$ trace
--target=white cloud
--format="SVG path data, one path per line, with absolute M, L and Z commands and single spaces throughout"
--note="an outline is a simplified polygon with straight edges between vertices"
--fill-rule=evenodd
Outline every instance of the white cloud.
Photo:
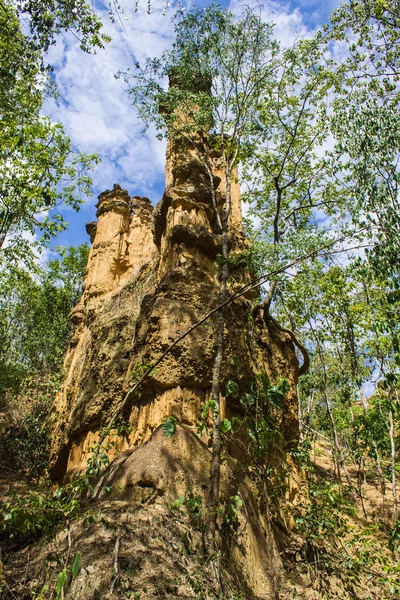
M 135 113 L 126 90 L 126 85 L 122 79 L 115 79 L 115 73 L 133 65 L 135 61 L 143 61 L 146 57 L 160 54 L 171 45 L 173 37 L 173 26 L 170 15 L 162 16 L 162 6 L 153 8 L 153 14 L 147 15 L 144 3 L 136 14 L 131 11 L 129 20 L 123 20 L 125 30 L 117 23 L 111 24 L 106 11 L 102 13 L 104 29 L 114 40 L 95 54 L 84 54 L 75 39 L 70 35 L 63 35 L 50 50 L 48 60 L 54 67 L 54 73 L 60 94 L 58 99 L 48 99 L 43 110 L 54 120 L 62 122 L 73 143 L 83 152 L 97 153 L 103 159 L 93 174 L 96 195 L 114 183 L 120 183 L 132 194 L 146 194 L 154 201 L 158 200 L 163 186 L 165 151 L 165 144 L 156 140 L 153 130 L 142 136 L 142 125 Z M 90 206 L 96 202 L 94 198 L 88 201 Z
M 272 0 L 268 0 L 259 6 L 254 7 L 255 11 L 265 22 L 274 23 L 274 35 L 283 45 L 290 46 L 297 38 L 309 36 L 311 32 L 310 28 L 305 24 L 303 16 L 299 8 L 292 8 L 289 3 Z M 240 13 L 245 6 L 242 0 L 232 0 L 230 4 L 231 10 L 236 13 Z

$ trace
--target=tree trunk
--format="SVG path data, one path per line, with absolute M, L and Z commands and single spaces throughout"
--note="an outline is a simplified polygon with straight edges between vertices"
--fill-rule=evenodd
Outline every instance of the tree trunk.
M 336 426 L 332 410 L 331 409 L 327 392 L 328 386 L 325 361 L 319 339 L 311 323 L 309 322 L 313 334 L 316 341 L 317 348 L 323 371 L 323 377 L 324 387 L 323 392 L 326 406 L 332 430 L 334 445 L 334 457 L 336 458 L 339 480 L 341 480 L 341 474 L 340 469 L 342 468 L 345 474 L 346 480 L 351 491 L 354 488 L 345 462 L 337 433 Z
M 279 583 L 279 575 L 277 570 L 275 546 L 272 525 L 270 510 L 269 497 L 267 486 L 266 478 L 266 474 L 264 472 L 263 483 L 263 489 L 265 501 L 266 511 L 267 530 L 268 542 L 270 557 L 271 568 L 272 582 L 272 594 L 274 600 L 280 600 Z
M 220 414 L 220 384 L 223 358 L 224 344 L 224 331 L 225 319 L 224 308 L 220 308 L 218 315 L 216 333 L 216 352 L 214 362 L 212 380 L 212 398 L 214 402 L 214 413 L 213 436 L 211 466 L 210 474 L 209 503 L 208 509 L 209 545 L 215 540 L 216 524 L 216 517 L 219 497 L 220 477 L 221 449 Z M 229 255 L 228 234 L 228 224 L 231 206 L 231 188 L 230 173 L 228 168 L 225 169 L 226 185 L 226 197 L 224 213 L 222 221 L 222 250 L 223 262 L 221 272 L 220 288 L 218 302 L 220 305 L 226 300 L 227 294 L 227 285 L 229 273 L 228 259 Z
M 393 504 L 393 520 L 395 524 L 398 517 L 398 501 L 397 492 L 396 469 L 396 457 L 394 435 L 394 427 L 393 412 L 390 406 L 389 413 L 389 431 L 391 451 L 391 470 L 392 482 Z
M 217 323 L 216 346 L 216 354 L 214 362 L 212 384 L 212 398 L 214 402 L 214 417 L 213 422 L 212 453 L 210 475 L 209 504 L 208 508 L 209 518 L 209 534 L 210 542 L 215 539 L 216 523 L 216 512 L 218 504 L 219 493 L 220 475 L 221 445 L 220 418 L 220 377 L 223 357 L 224 339 L 224 309 L 219 310 Z M 220 299 L 222 295 L 222 286 L 221 284 Z
M 11 227 L 13 221 L 14 215 L 8 211 L 8 208 L 0 213 L 0 250 L 2 249 L 6 239 L 8 233 Z
M 303 433 L 304 427 L 302 411 L 301 400 L 299 392 L 299 387 L 297 384 L 297 389 L 298 409 L 298 414 L 299 434 L 299 440 L 300 444 L 302 442 L 304 437 Z
M 326 389 L 324 389 L 324 396 L 328 414 L 331 423 L 332 431 L 334 442 L 334 448 L 335 454 L 337 458 L 339 479 L 340 479 L 340 469 L 342 468 L 345 474 L 346 480 L 351 491 L 353 489 L 353 485 L 349 474 L 347 468 L 339 441 L 337 433 L 336 426 L 332 411 L 330 406 L 329 401 L 327 394 Z
M 324 394 L 325 402 L 328 414 L 331 424 L 332 431 L 334 443 L 334 455 L 336 458 L 338 474 L 339 480 L 341 480 L 341 467 L 343 470 L 348 484 L 351 491 L 353 487 L 351 479 L 349 475 L 345 461 L 343 457 L 342 449 L 339 440 L 337 433 L 336 426 L 332 410 L 331 409 L 326 389 L 326 381 L 325 364 L 324 366 Z
M 376 461 L 376 467 L 378 474 L 380 482 L 381 492 L 383 500 L 386 494 L 386 484 L 385 479 L 382 468 L 378 448 L 376 442 L 372 436 L 372 446 L 374 450 Z M 360 393 L 360 398 L 362 402 L 364 413 L 364 417 L 366 417 L 369 407 L 367 399 L 365 396 L 364 390 L 365 389 L 361 388 Z

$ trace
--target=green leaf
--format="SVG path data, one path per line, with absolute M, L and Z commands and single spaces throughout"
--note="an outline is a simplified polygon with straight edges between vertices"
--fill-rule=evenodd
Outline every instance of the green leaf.
M 81 568 L 81 556 L 80 551 L 76 552 L 71 566 L 71 572 L 72 580 L 74 580 L 79 573 Z
M 66 586 L 67 580 L 67 570 L 63 569 L 59 574 L 57 578 L 56 585 L 56 590 L 55 588 L 57 600 L 61 599 L 61 593 L 65 586 Z
M 176 418 L 172 416 L 170 416 L 163 422 L 162 427 L 163 432 L 165 436 L 170 437 L 174 435 L 176 428 Z
M 269 403 L 276 408 L 281 408 L 284 399 L 284 395 L 278 390 L 276 386 L 273 386 L 268 389 L 267 398 Z
M 241 404 L 244 406 L 253 406 L 255 402 L 255 396 L 251 394 L 247 393 L 245 393 L 241 400 Z
M 249 428 L 248 430 L 248 434 L 251 440 L 255 443 L 257 443 L 257 439 L 255 434 L 253 430 Z
M 269 378 L 264 374 L 260 374 L 260 379 L 264 393 L 267 395 L 271 387 L 271 384 Z
M 236 495 L 235 496 L 231 496 L 230 500 L 238 507 L 240 507 L 244 504 L 243 503 L 241 499 L 240 496 Z
M 276 388 L 284 396 L 286 396 L 290 390 L 290 385 L 289 381 L 285 378 L 279 378 Z
M 220 423 L 219 428 L 222 433 L 226 433 L 231 430 L 232 426 L 230 421 L 228 419 L 224 418 Z
M 237 397 L 239 393 L 239 388 L 238 384 L 234 381 L 230 379 L 227 383 L 226 388 L 226 396 L 228 397 L 230 396 Z
M 180 508 L 180 506 L 184 504 L 186 500 L 186 498 L 185 496 L 181 496 L 172 503 L 172 508 L 176 509 Z

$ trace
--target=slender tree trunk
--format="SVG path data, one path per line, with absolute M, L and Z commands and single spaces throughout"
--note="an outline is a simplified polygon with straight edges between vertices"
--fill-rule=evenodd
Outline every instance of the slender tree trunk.
M 381 464 L 379 452 L 375 439 L 372 436 L 372 445 L 375 455 L 376 463 L 376 467 L 378 475 L 380 481 L 381 493 L 384 501 L 386 493 L 386 483 Z M 363 407 L 364 413 L 364 417 L 366 418 L 369 407 L 367 399 L 365 396 L 364 390 L 365 389 L 361 388 L 360 393 L 360 397 Z
M 309 421 L 311 417 L 311 415 L 313 408 L 315 393 L 316 392 L 312 391 L 308 399 L 307 404 L 307 420 Z
M 362 507 L 363 513 L 365 518 L 368 519 L 368 517 L 364 501 L 363 490 L 363 486 L 366 481 L 364 457 L 360 452 L 355 451 L 354 461 L 357 468 L 357 476 L 358 492 Z M 364 401 L 365 403 L 364 391 L 358 379 L 358 384 L 360 387 L 360 396 L 363 404 L 364 410 L 364 417 L 365 415 L 365 408 Z M 352 423 L 354 423 L 354 416 L 352 407 L 352 403 L 351 398 L 349 403 L 351 418 Z M 353 373 L 356 371 L 353 369 Z
M 299 442 L 303 442 L 303 431 L 304 427 L 302 410 L 300 394 L 299 393 L 299 387 L 298 385 L 296 386 L 298 405 L 298 414 L 299 434 Z
M 381 464 L 380 457 L 377 445 L 375 441 L 373 439 L 372 443 L 375 454 L 376 460 L 376 464 L 378 475 L 380 480 L 381 492 L 383 498 L 383 502 L 386 494 L 386 483 Z
M 209 515 L 209 533 L 210 541 L 215 538 L 216 524 L 216 512 L 218 504 L 220 480 L 221 443 L 220 420 L 220 378 L 222 366 L 224 343 L 224 311 L 222 308 L 218 314 L 216 338 L 216 354 L 214 362 L 212 382 L 212 398 L 214 402 L 214 412 L 212 442 L 212 452 L 210 476 L 209 503 L 208 509 Z M 220 299 L 221 297 L 222 288 L 220 294 Z
M 224 346 L 224 333 L 225 317 L 224 308 L 221 308 L 218 314 L 216 333 L 216 353 L 214 361 L 212 380 L 212 398 L 214 402 L 214 418 L 212 452 L 210 476 L 209 501 L 208 511 L 209 539 L 210 544 L 215 539 L 216 525 L 216 513 L 218 505 L 220 481 L 221 447 L 220 416 L 220 386 Z M 220 304 L 224 302 L 227 296 L 227 285 L 229 273 L 228 256 L 229 258 L 228 231 L 228 224 L 231 207 L 231 188 L 230 173 L 228 168 L 225 169 L 226 185 L 226 199 L 224 212 L 224 216 L 222 222 L 222 249 L 223 263 L 221 271 L 220 288 L 218 302 Z
M 337 433 L 336 426 L 332 410 L 331 409 L 327 393 L 325 388 L 324 393 L 325 402 L 328 414 L 331 424 L 333 437 L 334 441 L 334 451 L 337 459 L 339 479 L 340 479 L 340 469 L 342 468 L 345 474 L 346 480 L 351 490 L 353 487 L 353 485 L 349 474 L 347 468 L 343 455 L 342 450 Z
M 267 530 L 268 544 L 270 556 L 270 560 L 272 581 L 272 592 L 274 600 L 280 600 L 279 583 L 279 576 L 276 562 L 277 562 L 271 518 L 270 509 L 269 497 L 266 478 L 267 476 L 265 471 L 263 477 L 263 489 L 265 502 L 266 512 Z
M 275 280 L 271 282 L 269 290 L 262 305 L 264 309 L 264 311 L 268 316 L 273 297 L 277 287 L 277 281 Z M 276 263 L 276 261 L 275 260 L 273 263 L 274 267 Z
M 398 518 L 398 501 L 397 492 L 396 469 L 396 456 L 394 436 L 394 427 L 393 412 L 391 407 L 389 410 L 389 430 L 391 453 L 391 470 L 392 482 L 393 504 L 393 520 L 395 524 Z
M 328 387 L 326 368 L 322 349 L 318 337 L 317 337 L 314 329 L 310 322 L 311 329 L 315 338 L 320 359 L 323 371 L 323 376 L 324 388 L 323 392 L 327 411 L 331 425 L 334 443 L 334 455 L 336 458 L 339 480 L 341 480 L 341 474 L 340 469 L 343 469 L 346 479 L 351 491 L 354 488 L 343 456 L 342 450 L 337 433 L 336 425 L 330 404 L 327 391 Z
M 14 217 L 15 216 L 6 209 L 0 213 L 0 250 L 2 249 L 6 239 L 8 233 L 11 227 Z
M 363 512 L 365 518 L 368 519 L 368 515 L 366 509 L 363 493 L 363 486 L 365 483 L 365 474 L 364 461 L 363 457 L 358 452 L 355 457 L 355 464 L 357 468 L 357 481 L 358 493 L 360 500 Z
M 349 410 L 352 424 L 353 422 L 354 424 L 354 413 L 352 403 L 352 402 L 350 399 L 349 406 Z

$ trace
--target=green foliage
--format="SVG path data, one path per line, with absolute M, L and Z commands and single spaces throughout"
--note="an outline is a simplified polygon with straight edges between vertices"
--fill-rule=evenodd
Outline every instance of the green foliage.
M 55 492 L 42 493 L 31 491 L 24 495 L 15 493 L 11 502 L 4 502 L 0 508 L 0 534 L 9 539 L 14 539 L 18 542 L 27 542 L 60 525 L 69 526 L 70 522 L 81 514 L 82 499 L 93 491 L 93 483 L 109 463 L 108 453 L 114 442 L 110 438 L 112 431 L 104 431 L 100 441 L 93 444 L 89 451 L 89 457 L 85 471 L 74 477 L 72 481 L 63 486 L 58 487 Z M 80 554 L 76 552 L 71 569 L 71 573 L 79 572 L 80 566 Z M 101 519 L 89 512 L 87 516 L 88 522 L 96 522 Z M 118 435 L 117 429 L 114 435 Z
M 188 488 L 185 495 L 180 497 L 173 502 L 171 506 L 172 510 L 180 510 L 180 506 L 184 506 L 189 514 L 191 520 L 194 526 L 203 526 L 202 521 L 202 499 L 201 495 L 196 495 L 191 487 Z
M 6 432 L 1 445 L 1 457 L 16 469 L 27 470 L 30 475 L 37 478 L 45 471 L 47 463 L 48 429 L 47 419 L 55 396 L 60 387 L 62 366 L 66 349 L 70 336 L 70 326 L 69 313 L 79 300 L 89 249 L 85 243 L 77 248 L 59 248 L 60 258 L 51 261 L 34 275 L 18 268 L 0 272 L 0 333 L 2 340 L 0 348 L 0 408 L 8 417 Z
M 368 0 L 344 4 L 335 10 L 332 16 L 332 26 L 327 35 L 330 44 L 347 45 L 346 60 L 338 68 L 341 84 L 334 107 L 332 129 L 337 142 L 333 157 L 335 176 L 342 179 L 350 198 L 350 212 L 355 222 L 373 241 L 373 247 L 368 256 L 369 261 L 374 270 L 381 274 L 396 276 L 397 270 L 396 265 L 399 249 L 398 235 L 399 223 L 398 198 L 399 170 L 398 165 L 399 141 L 399 116 L 398 71 L 397 66 L 400 54 L 398 40 L 400 24 L 398 6 L 395 1 Z
M 375 461 L 375 450 L 371 443 L 373 439 L 383 461 L 389 459 L 391 450 L 387 427 L 388 419 L 388 406 L 379 395 L 372 398 L 367 411 L 356 415 L 351 427 L 353 439 L 351 440 L 353 448 L 357 445 L 359 450 L 364 456 L 368 456 Z
M 85 243 L 77 248 L 60 249 L 61 255 L 60 259 L 50 261 L 48 267 L 41 269 L 36 277 L 19 268 L 8 271 L 0 271 L 0 329 L 2 340 L 0 351 L 0 373 L 2 374 L 0 388 L 0 400 L 9 388 L 18 392 L 26 378 L 37 374 L 48 380 L 49 375 L 60 371 L 70 334 L 69 313 L 78 301 L 86 267 L 88 248 Z
M 278 426 L 280 414 L 284 407 L 284 400 L 290 388 L 289 382 L 284 378 L 280 378 L 276 385 L 272 385 L 266 375 L 261 372 L 253 382 L 251 386 L 250 392 L 246 392 L 239 400 L 240 404 L 245 411 L 245 415 L 243 419 L 233 418 L 233 432 L 240 430 L 244 425 L 251 443 L 250 448 L 250 452 L 256 464 L 261 468 L 265 470 L 264 458 L 270 456 L 274 448 L 281 447 L 283 440 L 282 435 Z
M 201 418 L 198 429 L 197 434 L 201 437 L 202 433 L 207 429 L 207 424 L 209 417 L 210 412 L 212 412 L 214 420 L 218 413 L 218 409 L 214 400 L 210 398 L 205 402 L 201 415 Z
M 219 428 L 222 433 L 226 433 L 231 430 L 232 426 L 231 421 L 228 420 L 230 419 L 225 418 L 223 419 L 222 419 L 220 423 Z
M 226 388 L 228 397 L 237 402 L 241 409 L 242 416 L 234 415 L 230 420 L 226 418 L 222 419 L 220 425 L 220 430 L 228 440 L 232 439 L 244 450 L 251 460 L 252 467 L 257 475 L 263 481 L 269 473 L 269 462 L 273 454 L 282 446 L 284 441 L 282 434 L 279 430 L 279 421 L 285 405 L 285 399 L 290 389 L 290 384 L 286 378 L 279 378 L 277 383 L 273 385 L 265 374 L 260 373 L 252 383 L 249 391 L 241 394 L 239 385 L 232 380 L 228 381 Z M 207 412 L 202 414 L 203 420 L 208 415 L 209 406 Z M 244 431 L 247 442 L 242 439 Z
M 86 155 L 75 152 L 61 125 L 51 121 L 40 114 L 47 82 L 46 76 L 41 67 L 41 56 L 39 50 L 22 33 L 13 2 L 2 2 L 0 14 L 0 60 L 3 84 L 0 94 L 0 267 L 24 263 L 32 267 L 38 251 L 53 237 L 67 225 L 55 209 L 63 202 L 77 210 L 82 202 L 82 196 L 90 193 L 91 181 L 86 172 L 93 168 L 97 161 L 95 155 Z M 32 241 L 27 234 L 31 236 L 40 235 Z M 36 3 L 23 3 L 32 6 Z
M 8 431 L 3 442 L 1 452 L 1 457 L 4 462 L 7 457 L 7 463 L 13 465 L 18 471 L 23 472 L 25 469 L 31 477 L 38 478 L 45 473 L 48 464 L 49 430 L 49 425 L 47 421 L 54 397 L 50 398 L 44 394 L 37 397 L 32 404 L 32 408 L 24 418 L 15 427 Z
M 312 358 L 311 367 L 307 375 L 301 379 L 299 388 L 305 427 L 309 426 L 329 438 L 333 438 L 332 422 L 329 413 L 329 407 L 340 443 L 350 454 L 350 458 L 360 470 L 368 459 L 374 463 L 380 478 L 390 476 L 392 451 L 389 426 L 390 412 L 396 413 L 398 402 L 390 403 L 388 390 L 376 391 L 368 400 L 364 396 L 363 387 L 372 377 L 377 378 L 377 365 L 382 375 L 389 378 L 398 372 L 398 322 L 399 308 L 396 294 L 392 293 L 390 283 L 368 267 L 362 269 L 358 259 L 355 264 L 341 268 L 337 266 L 329 268 L 317 263 L 303 269 L 296 278 L 284 285 L 285 304 L 300 327 L 302 337 L 308 340 L 309 351 Z M 399 450 L 398 433 L 395 426 L 393 442 L 395 452 Z
M 80 506 L 79 500 L 68 493 L 71 489 L 71 487 L 59 488 L 55 494 L 51 496 L 33 491 L 24 496 L 15 494 L 12 502 L 4 502 L 0 511 L 0 532 L 10 538 L 31 539 L 49 530 L 66 519 L 71 519 L 77 516 Z
M 295 447 L 290 450 L 290 454 L 296 462 L 299 468 L 306 472 L 313 469 L 313 468 L 310 462 L 310 454 L 312 446 L 311 440 L 309 437 L 305 437 L 297 443 Z
M 382 543 L 379 525 L 362 526 L 357 518 L 357 508 L 354 498 L 342 484 L 327 477 L 327 473 L 317 469 L 310 459 L 310 441 L 306 437 L 291 453 L 307 477 L 302 486 L 302 492 L 299 497 L 300 501 L 284 509 L 293 516 L 297 531 L 305 543 L 300 551 L 312 570 L 322 593 L 329 594 L 329 585 L 326 578 L 333 574 L 340 580 L 344 588 L 350 595 L 354 593 L 354 586 L 363 586 L 373 572 L 379 580 L 379 588 L 384 597 L 392 597 L 399 585 L 398 575 L 389 555 Z
M 63 593 L 65 588 L 67 584 L 67 570 L 63 569 L 59 574 L 57 578 L 56 585 L 55 589 L 56 599 L 59 600 L 63 597 Z
M 315 218 L 316 213 L 328 215 L 333 219 L 340 210 L 341 198 L 336 194 L 335 183 L 328 172 L 323 146 L 329 134 L 328 97 L 334 82 L 331 71 L 321 64 L 321 48 L 312 40 L 298 43 L 290 50 L 280 49 L 280 58 L 282 69 L 274 73 L 264 97 L 258 108 L 257 118 L 254 122 L 254 144 L 247 145 L 247 154 L 244 163 L 244 175 L 248 188 L 245 198 L 249 203 L 249 215 L 258 223 L 256 227 L 247 220 L 246 229 L 252 242 L 256 266 L 261 263 L 263 272 L 270 271 L 329 243 L 333 236 L 320 219 Z M 289 275 L 283 273 L 276 279 L 285 281 Z
M 226 388 L 226 396 L 229 397 L 231 396 L 236 397 L 239 395 L 239 388 L 238 384 L 234 381 L 230 379 L 227 383 Z
M 278 46 L 272 38 L 272 26 L 264 23 L 250 9 L 246 9 L 237 21 L 231 13 L 213 4 L 205 9 L 194 9 L 180 17 L 175 26 L 176 38 L 172 48 L 160 57 L 146 60 L 142 66 L 138 64 L 136 72 L 129 71 L 123 74 L 130 87 L 129 93 L 146 127 L 153 123 L 161 136 L 165 136 L 187 144 L 197 155 L 206 168 L 208 179 L 212 153 L 222 155 L 229 171 L 241 160 L 242 148 L 252 134 L 252 124 L 257 107 L 264 96 L 272 75 L 278 68 Z M 170 80 L 168 90 L 162 80 Z
M 19 16 L 29 19 L 31 35 L 30 39 L 33 44 L 46 52 L 51 45 L 55 45 L 55 38 L 61 31 L 73 31 L 80 42 L 80 48 L 86 52 L 90 52 L 92 48 L 104 48 L 104 43 L 110 41 L 109 37 L 101 32 L 102 26 L 100 18 L 95 14 L 91 5 L 84 0 L 73 0 L 67 3 L 50 0 L 19 0 L 15 3 Z
M 300 513 L 294 518 L 297 529 L 304 537 L 307 543 L 311 545 L 316 544 L 320 544 L 321 546 L 344 535 L 347 529 L 347 521 L 346 516 L 354 515 L 354 510 L 349 499 L 344 496 L 341 488 L 338 484 L 330 482 L 325 482 L 321 483 L 315 480 L 308 482 L 307 499 L 296 506 L 296 510 Z
M 389 547 L 391 551 L 397 554 L 399 553 L 400 547 L 400 519 L 397 519 L 397 520 L 392 529 L 390 533 L 389 540 Z
M 76 578 L 79 573 L 81 569 L 81 556 L 80 552 L 76 552 L 73 559 L 71 566 L 71 577 L 73 581 Z
M 240 521 L 240 516 L 239 509 L 244 505 L 239 495 L 230 496 L 225 506 L 225 510 L 223 514 L 223 520 L 224 524 L 228 526 L 231 530 L 235 530 Z
M 383 83 L 391 76 L 396 75 L 396 68 L 400 55 L 398 40 L 398 33 L 400 26 L 400 20 L 396 3 L 392 0 L 371 0 L 363 1 L 357 0 L 349 4 L 344 3 L 334 11 L 331 17 L 332 28 L 329 34 L 329 39 L 347 42 L 348 51 L 346 68 L 349 64 L 355 67 L 353 73 L 350 68 L 345 74 L 356 81 L 360 79 L 359 73 L 363 67 L 365 68 L 362 81 L 368 83 L 371 91 L 376 91 L 376 85 L 373 80 L 377 78 Z
M 46 600 L 47 593 L 49 589 L 49 587 L 46 583 L 38 592 L 34 592 L 32 597 L 33 599 L 34 600 Z
M 68 585 L 76 578 L 80 571 L 81 567 L 81 557 L 80 552 L 76 552 L 72 561 L 71 567 L 69 568 L 65 567 L 59 574 L 56 581 L 55 590 L 54 589 L 56 600 L 60 600 L 64 597 L 64 593 Z
M 131 383 L 135 383 L 141 379 L 146 372 L 152 365 L 151 361 L 148 361 L 144 363 L 139 363 L 135 364 L 132 370 L 131 375 Z
M 170 416 L 163 422 L 162 427 L 163 432 L 166 437 L 170 437 L 174 435 L 176 428 L 176 418 L 172 416 Z

